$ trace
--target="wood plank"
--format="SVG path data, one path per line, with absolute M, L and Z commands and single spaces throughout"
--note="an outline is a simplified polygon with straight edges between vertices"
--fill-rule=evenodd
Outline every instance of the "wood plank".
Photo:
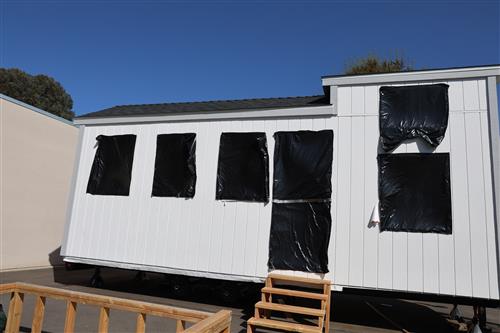
M 287 322 L 275 320 L 259 318 L 252 318 L 247 321 L 247 325 L 263 327 L 274 329 L 276 329 L 293 332 L 315 333 L 319 333 L 322 331 L 320 328 L 308 325 Z
M 41 333 L 42 329 L 44 316 L 45 306 L 45 297 L 40 296 L 36 296 L 35 302 L 35 306 L 33 315 L 32 324 L 32 333 Z
M 23 310 L 24 294 L 17 291 L 12 293 L 9 305 L 7 324 L 5 331 L 11 333 L 18 333 L 20 328 L 21 319 Z
M 326 306 L 325 310 L 326 312 L 324 324 L 325 330 L 325 332 L 329 333 L 330 322 L 331 302 L 331 285 L 324 285 L 324 289 L 323 290 L 324 294 L 326 294 L 327 298 L 326 302 Z
M 186 325 L 185 321 L 179 320 L 177 320 L 176 325 L 176 333 L 178 333 L 182 332 L 186 329 Z
M 146 322 L 146 314 L 142 313 L 138 313 L 137 315 L 136 324 L 136 333 L 143 333 L 145 332 Z
M 325 314 L 325 310 L 321 309 L 308 308 L 304 307 L 281 304 L 258 301 L 255 305 L 256 308 L 260 309 L 290 313 L 302 314 L 305 315 L 319 317 L 323 317 Z
M 55 299 L 65 300 L 71 303 L 75 303 L 76 310 L 76 303 L 81 303 L 119 310 L 145 313 L 145 314 L 184 320 L 191 322 L 197 322 L 212 315 L 210 312 L 198 311 L 170 306 L 120 298 L 86 293 L 29 284 L 23 283 L 18 283 L 18 288 L 25 293 L 33 293 L 38 295 Z
M 231 319 L 231 311 L 227 310 L 221 310 L 209 318 L 201 321 L 185 330 L 186 333 L 196 333 L 200 332 L 209 333 L 216 333 L 225 332 L 229 333 L 230 329 Z
M 100 310 L 99 324 L 98 328 L 98 332 L 103 333 L 109 332 L 108 331 L 109 323 L 109 308 L 103 307 L 101 307 Z
M 297 297 L 311 299 L 323 300 L 327 300 L 328 296 L 324 294 L 319 293 L 307 292 L 296 290 L 287 289 L 279 288 L 265 287 L 260 290 L 264 293 L 281 295 Z
M 65 333 L 70 333 L 74 332 L 74 327 L 76 318 L 77 304 L 76 302 L 68 301 L 67 303 L 66 314 L 64 330 Z
M 318 285 L 331 284 L 331 281 L 326 279 L 306 278 L 298 276 L 284 275 L 282 274 L 272 273 L 268 275 L 268 277 L 273 280 L 284 281 L 299 282 L 304 284 L 313 285 Z

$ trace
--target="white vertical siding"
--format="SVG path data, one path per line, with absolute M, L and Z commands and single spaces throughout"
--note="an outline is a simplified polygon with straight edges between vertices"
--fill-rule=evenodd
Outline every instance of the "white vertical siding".
M 378 198 L 377 170 L 379 85 L 338 87 L 338 117 L 226 120 L 127 125 L 123 126 L 90 126 L 85 129 L 66 252 L 68 257 L 92 259 L 129 265 L 165 268 L 254 279 L 267 276 L 268 246 L 272 204 L 215 201 L 218 150 L 220 133 L 228 131 L 253 131 L 266 132 L 268 140 L 271 194 L 273 171 L 274 133 L 281 130 L 330 129 L 334 130 L 334 151 L 332 185 L 332 231 L 329 249 L 329 278 L 338 286 L 382 289 L 499 299 L 498 276 L 488 129 L 485 80 L 457 80 L 449 82 L 450 118 L 445 138 L 435 152 L 450 152 L 453 226 L 453 235 L 386 232 L 380 233 L 378 228 L 367 225 Z M 197 176 L 196 196 L 192 199 L 151 197 L 157 134 L 195 132 L 197 136 L 196 164 Z M 95 151 L 95 137 L 100 134 L 137 134 L 130 197 L 96 196 L 86 194 L 86 187 Z M 396 153 L 433 151 L 419 141 L 413 140 L 398 147 Z
M 485 80 L 459 80 L 448 82 L 450 111 L 449 124 L 444 140 L 434 152 L 450 152 L 453 226 L 453 235 L 447 235 L 392 232 L 379 233 L 378 228 L 368 229 L 368 219 L 377 199 L 377 188 L 376 141 L 378 137 L 378 86 L 338 87 L 338 109 L 340 144 L 349 146 L 338 149 L 342 160 L 339 175 L 343 183 L 337 190 L 337 196 L 351 198 L 348 203 L 339 204 L 337 208 L 342 214 L 338 219 L 336 252 L 334 261 L 337 265 L 334 277 L 336 283 L 347 286 L 478 297 L 498 299 L 498 275 L 494 223 L 490 157 L 489 150 Z M 354 209 L 347 211 L 345 207 L 354 204 L 365 209 L 362 233 L 355 231 L 357 246 L 362 248 L 364 255 L 352 255 L 353 229 L 360 228 L 359 216 L 353 215 Z M 433 152 L 428 146 L 413 139 L 397 148 L 394 153 Z M 359 193 L 360 179 L 363 179 L 364 203 L 352 193 Z M 358 277 L 360 264 L 363 268 L 363 277 L 361 285 Z M 359 114 L 363 114 L 364 128 L 358 124 Z M 364 150 L 363 159 L 358 155 Z M 358 142 L 365 142 L 362 148 Z M 361 105 L 364 98 L 364 111 Z

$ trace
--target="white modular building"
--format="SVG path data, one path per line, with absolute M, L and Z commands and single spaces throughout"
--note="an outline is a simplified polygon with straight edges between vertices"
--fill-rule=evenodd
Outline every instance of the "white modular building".
M 113 267 L 242 281 L 261 281 L 274 269 L 291 274 L 331 279 L 334 290 L 345 288 L 371 289 L 468 297 L 499 300 L 500 144 L 497 93 L 500 66 L 473 67 L 380 74 L 322 77 L 324 96 L 120 106 L 80 116 L 73 121 L 80 127 L 79 154 L 76 162 L 62 251 L 66 261 Z M 378 220 L 391 219 L 378 209 L 385 205 L 381 185 L 378 156 L 385 152 L 381 148 L 381 87 L 407 87 L 440 85 L 446 88 L 446 125 L 437 145 L 430 145 L 418 137 L 402 141 L 388 154 L 438 155 L 446 157 L 445 184 L 449 193 L 448 226 L 445 232 L 414 228 L 379 226 Z M 327 269 L 321 272 L 290 270 L 268 265 L 274 205 L 280 204 L 280 200 L 273 200 L 276 132 L 319 131 L 332 130 L 331 196 L 328 232 L 326 236 Z M 221 133 L 265 132 L 269 165 L 269 203 L 241 200 L 217 200 L 216 193 Z M 194 194 L 186 198 L 152 195 L 159 135 L 195 133 L 196 182 Z M 102 195 L 91 189 L 91 178 L 95 176 L 100 136 L 110 136 L 134 135 L 133 161 L 126 190 L 118 195 Z M 411 207 L 420 205 L 418 199 Z M 400 209 L 397 214 L 408 214 Z

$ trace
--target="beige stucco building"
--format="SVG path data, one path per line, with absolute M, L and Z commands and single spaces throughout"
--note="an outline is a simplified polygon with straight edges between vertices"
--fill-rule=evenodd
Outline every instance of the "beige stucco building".
M 0 94 L 0 271 L 7 270 L 43 267 L 61 263 L 59 252 L 66 216 L 66 210 L 73 169 L 78 132 L 78 128 L 68 121 L 4 95 Z

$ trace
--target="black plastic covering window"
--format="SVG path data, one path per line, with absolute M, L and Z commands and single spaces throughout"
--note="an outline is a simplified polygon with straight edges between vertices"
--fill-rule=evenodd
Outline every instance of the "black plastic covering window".
M 195 196 L 196 178 L 196 158 L 195 154 L 196 150 L 196 133 L 183 133 L 181 134 L 162 134 L 157 136 L 157 144 L 154 175 L 153 183 L 152 196 L 161 197 L 178 197 L 191 198 Z
M 415 138 L 421 138 L 434 147 L 438 146 L 443 139 L 447 128 L 449 112 L 448 95 L 448 85 L 444 84 L 434 84 L 430 85 L 404 86 L 398 87 L 386 86 L 380 87 L 380 134 L 382 149 L 387 152 L 396 148 L 402 141 Z
M 268 267 L 271 269 L 292 270 L 319 273 L 328 273 L 328 247 L 331 227 L 330 202 L 321 202 L 319 203 L 273 203 Z
M 134 153 L 136 139 L 136 135 L 122 135 L 110 136 L 100 135 L 96 138 L 98 147 L 96 152 L 87 186 L 87 193 L 98 195 L 107 195 L 128 196 L 129 192 Z
M 452 226 L 449 157 L 448 153 L 413 153 L 409 154 L 378 154 L 379 176 L 380 231 L 403 231 L 408 232 L 431 233 L 452 234 Z
M 216 200 L 232 200 L 262 202 L 268 202 L 269 198 L 269 160 L 268 156 L 266 134 L 258 132 L 243 133 L 222 133 L 220 139 L 216 193 Z
M 333 131 L 329 130 L 323 130 L 321 131 L 309 131 L 277 132 L 273 135 L 275 139 L 274 166 L 273 198 L 282 200 L 301 199 L 305 200 L 314 199 L 330 199 L 332 192 L 331 187 L 333 140 Z

